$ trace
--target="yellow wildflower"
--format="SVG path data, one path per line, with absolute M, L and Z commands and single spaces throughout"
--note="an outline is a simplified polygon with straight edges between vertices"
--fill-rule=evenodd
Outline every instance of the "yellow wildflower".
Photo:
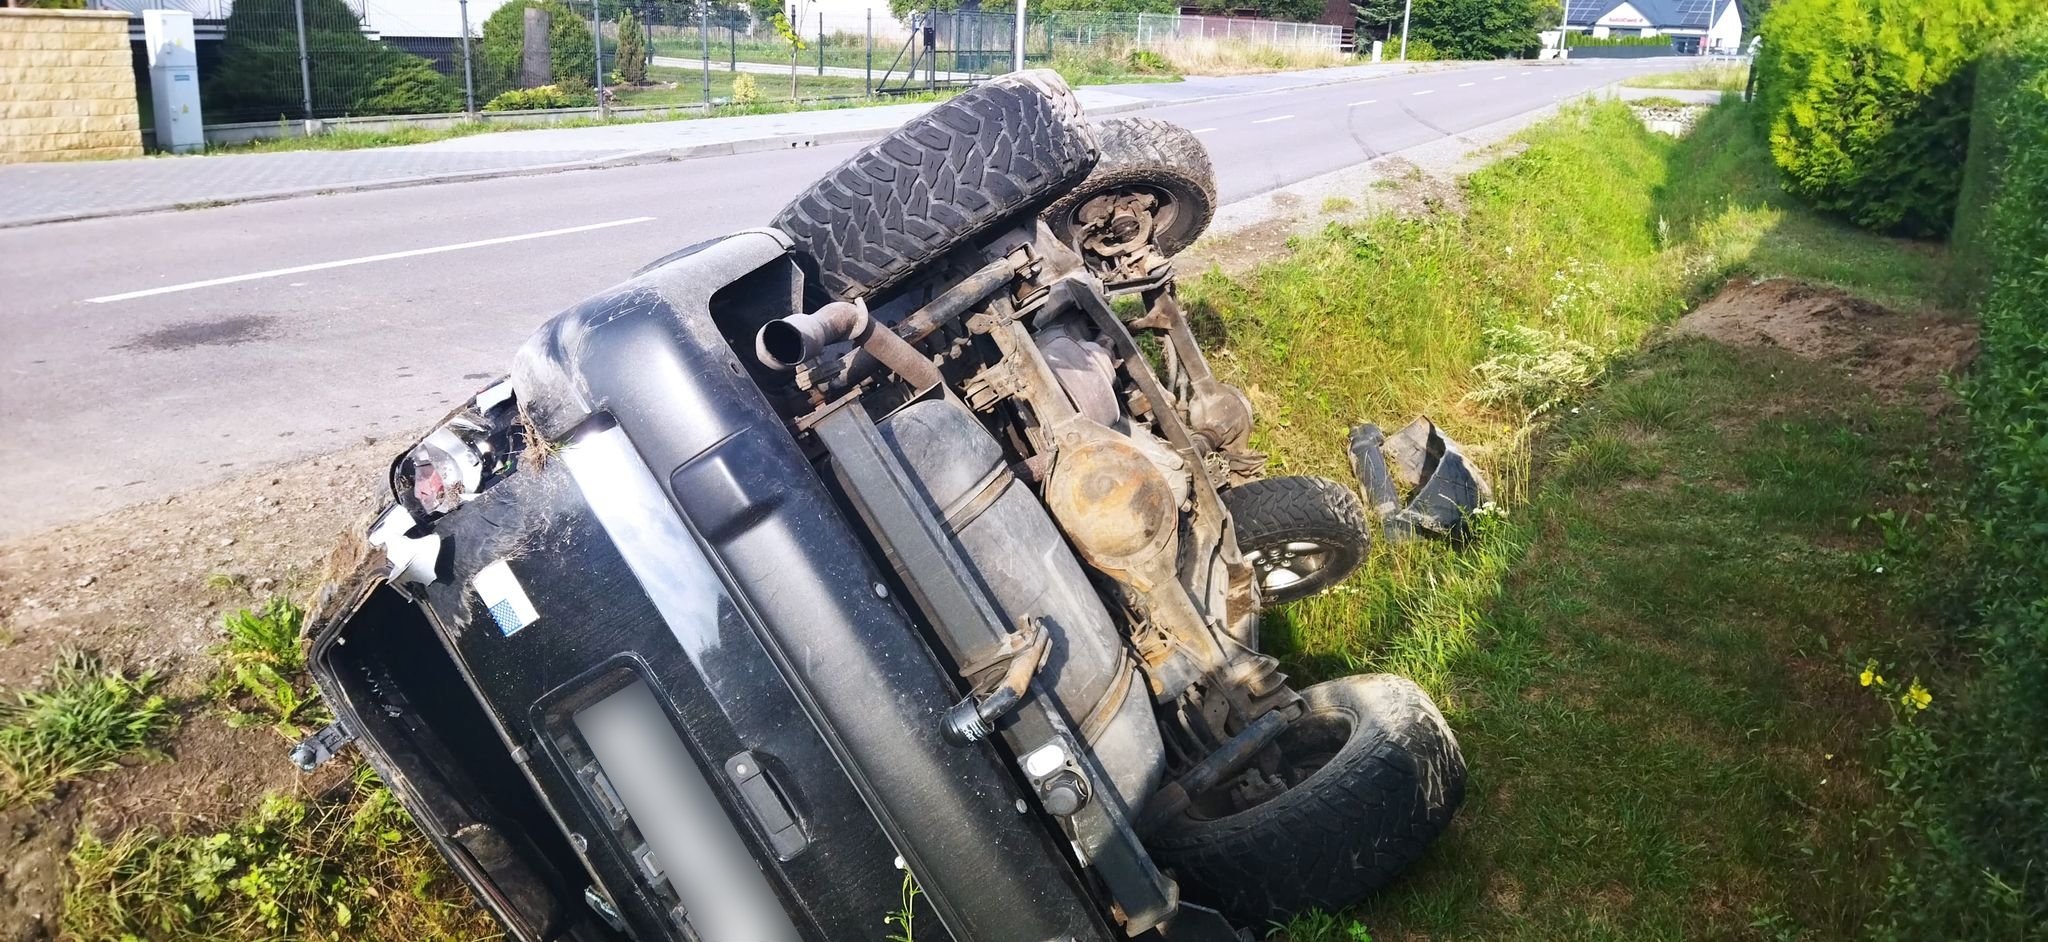
M 1915 678 L 1907 691 L 1900 696 L 1901 703 L 1917 711 L 1926 709 L 1931 703 L 1932 697 L 1930 692 L 1922 686 L 1918 678 Z
M 1875 659 L 1871 659 L 1867 663 L 1859 678 L 1861 686 L 1868 687 L 1875 685 L 1881 687 L 1885 685 L 1885 680 L 1877 671 L 1878 665 Z

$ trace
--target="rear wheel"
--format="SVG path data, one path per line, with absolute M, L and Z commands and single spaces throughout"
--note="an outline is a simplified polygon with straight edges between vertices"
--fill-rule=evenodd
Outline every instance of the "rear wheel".
M 1316 595 L 1343 580 L 1358 566 L 1370 544 L 1360 501 L 1350 489 L 1328 479 L 1304 476 L 1284 476 L 1255 480 L 1225 492 L 1224 499 L 1232 518 L 1240 550 L 1255 571 L 1265 603 L 1280 604 Z
M 1093 269 L 1106 278 L 1121 272 L 1123 278 L 1144 274 L 1128 265 L 1150 245 L 1168 258 L 1191 245 L 1210 223 L 1217 202 L 1213 171 L 1205 148 L 1192 132 L 1176 124 L 1146 117 L 1116 117 L 1094 122 L 1102 150 L 1101 157 L 1087 178 L 1048 208 L 1043 217 L 1057 238 L 1082 250 Z
M 794 239 L 797 258 L 812 288 L 827 299 L 875 299 L 925 266 L 983 232 L 1034 213 L 1085 177 L 1096 161 L 1099 146 L 1072 93 L 1055 72 L 1038 70 L 1005 75 L 961 94 L 914 119 L 834 169 L 779 212 L 771 223 Z
M 1301 692 L 1309 710 L 1275 740 L 1282 759 L 1278 778 L 1243 779 L 1196 797 L 1187 811 L 1152 836 L 1147 845 L 1162 865 L 1173 869 L 1191 899 L 1215 906 L 1245 925 L 1283 921 L 1309 908 L 1333 910 L 1355 903 L 1386 884 L 1422 856 L 1447 825 L 1464 797 L 1465 765 L 1454 735 L 1429 697 L 1411 681 L 1392 675 L 1360 675 L 1319 684 Z

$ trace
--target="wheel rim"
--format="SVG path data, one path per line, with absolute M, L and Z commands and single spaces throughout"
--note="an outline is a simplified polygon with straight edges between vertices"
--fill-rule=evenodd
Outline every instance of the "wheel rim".
M 1285 591 L 1299 587 L 1319 577 L 1331 562 L 1333 548 L 1320 542 L 1295 540 L 1268 547 L 1259 547 L 1245 554 L 1247 562 L 1256 569 L 1261 590 L 1269 593 Z
M 1069 211 L 1069 224 L 1079 236 L 1084 247 L 1105 258 L 1115 258 L 1136 252 L 1172 232 L 1180 214 L 1180 205 L 1169 190 L 1140 184 L 1106 188 L 1080 202 Z
M 1310 712 L 1296 720 L 1280 735 L 1271 748 L 1278 749 L 1279 763 L 1263 781 L 1265 787 L 1253 787 L 1246 779 L 1260 772 L 1256 767 L 1193 798 L 1186 815 L 1193 820 L 1215 820 L 1247 811 L 1303 784 L 1334 760 L 1343 749 L 1357 727 L 1357 718 L 1347 711 Z

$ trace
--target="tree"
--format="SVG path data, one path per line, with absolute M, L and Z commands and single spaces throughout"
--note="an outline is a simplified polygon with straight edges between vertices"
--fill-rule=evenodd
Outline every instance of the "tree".
M 516 0 L 498 8 L 485 21 L 479 46 L 476 80 L 480 97 L 490 98 L 520 85 L 524 45 L 524 11 L 531 7 L 547 11 L 551 18 L 549 29 L 550 73 L 554 83 L 568 86 L 590 88 L 594 83 L 595 51 L 589 24 L 560 0 Z
M 1820 207 L 1873 230 L 1920 237 L 1945 235 L 1953 221 L 1968 137 L 1975 62 L 2000 37 L 2048 17 L 2038 0 L 1954 0 L 1926 4 L 1913 0 L 1780 0 L 1761 27 L 1765 39 L 1757 63 L 1758 113 L 1768 128 L 1773 158 L 1786 177 L 1786 189 Z
M 298 30 L 293 0 L 238 0 L 225 24 L 220 64 L 206 78 L 203 94 L 208 120 L 243 121 L 303 117 L 304 109 Z M 439 77 L 426 62 L 367 38 L 355 13 L 341 0 L 304 0 L 307 63 L 314 116 L 328 117 L 357 113 L 400 113 L 376 110 L 386 93 L 404 84 L 412 88 L 406 100 L 419 105 L 435 104 L 438 111 L 460 110 L 459 102 L 443 108 L 437 106 L 451 99 L 429 88 L 434 84 L 421 70 Z
M 358 102 L 357 112 L 365 114 L 395 115 L 404 114 L 439 114 L 460 111 L 464 105 L 462 93 L 449 78 L 436 71 L 428 60 L 407 54 L 398 66 L 372 82 L 365 98 Z
M 1411 28 L 1412 37 L 1428 42 L 1449 59 L 1493 59 L 1525 55 L 1540 44 L 1539 29 L 1544 20 L 1544 10 L 1557 5 L 1550 0 L 1414 0 Z
M 646 42 L 642 27 L 634 13 L 629 10 L 622 14 L 617 22 L 618 40 L 616 51 L 616 68 L 625 82 L 632 85 L 646 84 L 648 59 Z

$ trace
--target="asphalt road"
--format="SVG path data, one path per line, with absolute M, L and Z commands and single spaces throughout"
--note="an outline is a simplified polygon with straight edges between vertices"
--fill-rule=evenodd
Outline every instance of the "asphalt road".
M 546 317 L 678 246 L 764 222 L 801 187 L 858 148 L 850 145 L 326 196 L 0 230 L 0 437 L 9 459 L 0 465 L 0 538 L 21 535 L 373 437 L 401 442 L 508 365 L 513 349 Z M 1547 66 L 1499 63 L 1158 107 L 1142 112 L 1195 129 L 1209 147 L 1225 203 L 1517 115 L 1641 72 L 1672 70 L 1671 60 L 1606 60 Z

